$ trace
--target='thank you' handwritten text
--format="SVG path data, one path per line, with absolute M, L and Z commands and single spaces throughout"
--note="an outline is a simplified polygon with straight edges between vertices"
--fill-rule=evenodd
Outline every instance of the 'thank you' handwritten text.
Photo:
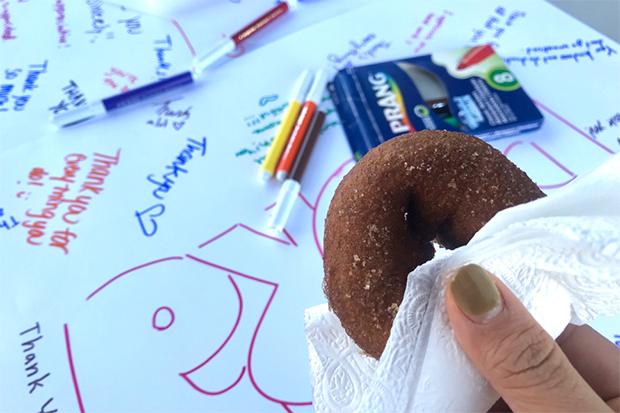
M 28 219 L 22 222 L 22 226 L 28 229 L 26 243 L 36 246 L 43 244 L 41 238 L 46 235 L 47 225 L 57 214 L 62 216 L 62 225 L 65 229 L 53 231 L 48 246 L 61 249 L 65 255 L 69 253 L 68 246 L 69 242 L 77 237 L 70 226 L 77 224 L 82 213 L 88 208 L 93 196 L 102 193 L 105 179 L 108 175 L 111 167 L 118 164 L 120 157 L 120 148 L 114 156 L 94 153 L 91 167 L 84 181 L 74 197 L 68 195 L 76 182 L 76 176 L 83 166 L 82 162 L 88 159 L 86 155 L 74 153 L 64 156 L 65 163 L 62 176 L 51 176 L 47 179 L 54 185 L 45 205 L 36 212 L 29 208 L 25 214 Z M 50 174 L 44 171 L 46 176 Z
M 207 140 L 204 136 L 201 141 L 190 138 L 187 139 L 187 144 L 170 164 L 165 166 L 166 172 L 160 175 L 152 174 L 147 175 L 147 181 L 156 186 L 152 193 L 153 197 L 160 201 L 164 200 L 164 196 L 169 192 L 182 174 L 188 174 L 187 164 L 191 160 L 198 156 L 204 157 L 207 147 Z M 161 216 L 165 211 L 165 205 L 161 202 L 156 204 L 142 211 L 136 211 L 135 213 L 142 231 L 144 235 L 148 237 L 153 236 L 156 232 L 158 227 L 155 219 Z

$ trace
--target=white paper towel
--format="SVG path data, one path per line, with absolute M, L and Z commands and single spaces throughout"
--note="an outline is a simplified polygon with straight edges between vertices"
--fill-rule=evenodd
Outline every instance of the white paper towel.
M 306 332 L 310 349 L 312 385 L 316 412 L 410 412 L 487 411 L 499 396 L 469 361 L 456 342 L 445 309 L 445 291 L 447 281 L 456 269 L 468 263 L 476 263 L 497 276 L 511 289 L 548 333 L 555 338 L 561 333 L 569 322 L 580 324 L 589 322 L 597 315 L 614 315 L 620 313 L 620 155 L 616 155 L 601 166 L 547 197 L 500 212 L 475 235 L 468 245 L 439 256 L 410 272 L 404 298 L 394 322 L 385 350 L 379 362 L 364 355 L 343 330 L 337 318 L 325 305 L 309 309 L 306 314 Z

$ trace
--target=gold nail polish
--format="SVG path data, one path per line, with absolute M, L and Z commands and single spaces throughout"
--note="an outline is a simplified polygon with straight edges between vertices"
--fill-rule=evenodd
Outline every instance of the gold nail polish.
M 450 290 L 457 303 L 466 314 L 471 317 L 481 319 L 488 319 L 493 317 L 501 312 L 502 299 L 499 292 L 493 281 L 485 270 L 481 267 L 475 264 L 469 264 L 459 269 L 450 283 Z

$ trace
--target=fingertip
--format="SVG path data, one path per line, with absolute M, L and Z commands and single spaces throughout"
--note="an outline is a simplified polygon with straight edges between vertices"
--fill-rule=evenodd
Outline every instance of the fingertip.
M 503 306 L 503 300 L 494 280 L 485 269 L 475 264 L 468 264 L 458 269 L 449 282 L 449 289 L 453 300 L 468 318 L 475 323 L 484 323 L 494 318 L 502 312 Z

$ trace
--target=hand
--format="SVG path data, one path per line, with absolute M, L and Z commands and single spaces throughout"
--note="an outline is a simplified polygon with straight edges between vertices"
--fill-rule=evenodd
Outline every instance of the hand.
M 458 342 L 474 365 L 500 395 L 505 403 L 500 400 L 491 411 L 509 407 L 516 412 L 541 412 L 545 411 L 568 412 L 620 412 L 620 349 L 586 325 L 582 326 L 569 325 L 556 342 L 535 320 L 513 293 L 498 279 L 480 267 L 474 264 L 460 268 L 449 284 L 446 294 L 447 312 Z

